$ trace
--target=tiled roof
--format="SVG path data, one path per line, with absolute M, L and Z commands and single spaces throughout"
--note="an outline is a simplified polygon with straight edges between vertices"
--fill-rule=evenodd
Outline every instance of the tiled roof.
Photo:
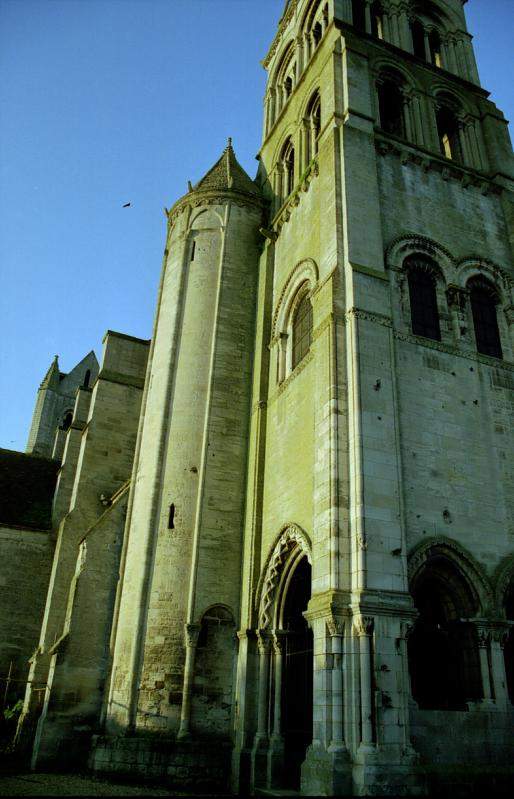
M 261 190 L 257 185 L 248 175 L 238 162 L 235 155 L 230 138 L 229 142 L 220 159 L 194 187 L 193 191 L 207 191 L 211 190 L 218 191 L 232 190 L 257 197 L 261 197 Z

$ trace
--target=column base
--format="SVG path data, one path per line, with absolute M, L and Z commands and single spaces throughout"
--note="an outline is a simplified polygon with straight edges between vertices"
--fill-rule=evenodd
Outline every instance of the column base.
M 272 736 L 269 741 L 267 757 L 267 778 L 266 782 L 268 788 L 278 788 L 282 787 L 284 778 L 285 752 L 284 745 L 284 739 L 280 736 Z
M 256 788 L 267 788 L 268 763 L 268 759 L 269 741 L 268 737 L 256 735 L 251 752 L 250 787 L 252 794 Z
M 425 796 L 427 792 L 426 778 L 424 769 L 420 767 L 418 754 L 410 747 L 400 752 L 392 752 L 389 748 L 372 746 L 360 746 L 354 759 L 353 770 L 353 795 L 358 796 Z
M 327 750 L 323 746 L 312 745 L 308 748 L 306 757 L 301 769 L 301 791 L 303 795 L 319 796 L 352 795 L 352 767 L 348 751 L 343 746 Z

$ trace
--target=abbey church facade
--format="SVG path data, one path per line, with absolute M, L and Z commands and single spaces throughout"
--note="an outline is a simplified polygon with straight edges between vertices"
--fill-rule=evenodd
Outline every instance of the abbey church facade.
M 149 342 L 108 331 L 100 365 L 92 352 L 67 376 L 54 361 L 39 390 L 27 454 L 1 452 L 0 476 L 7 486 L 10 472 L 23 501 L 11 502 L 0 521 L 3 585 L 9 586 L 13 561 L 19 572 L 2 605 L 0 669 L 14 668 L 27 685 L 16 740 L 36 768 L 64 765 L 164 781 L 188 789 L 225 786 L 240 793 L 289 790 L 308 795 L 423 794 L 446 785 L 503 787 L 514 775 L 514 424 L 514 166 L 506 121 L 480 84 L 462 0 L 289 0 L 264 63 L 268 73 L 263 138 L 255 181 L 238 164 L 231 141 L 214 167 L 170 208 L 153 336 Z M 21 612 L 31 624 L 12 625 Z

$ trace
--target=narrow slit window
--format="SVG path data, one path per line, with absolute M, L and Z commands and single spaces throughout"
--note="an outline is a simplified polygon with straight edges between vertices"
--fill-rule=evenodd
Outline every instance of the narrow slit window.
M 91 375 L 91 370 L 88 369 L 85 374 L 83 383 L 83 387 L 87 388 L 89 386 Z
M 197 240 L 193 239 L 191 250 L 191 259 L 189 260 L 193 261 L 195 260 L 196 248 L 196 241 Z
M 168 529 L 172 530 L 175 529 L 175 524 L 174 526 L 175 518 L 175 504 L 171 502 L 169 509 Z

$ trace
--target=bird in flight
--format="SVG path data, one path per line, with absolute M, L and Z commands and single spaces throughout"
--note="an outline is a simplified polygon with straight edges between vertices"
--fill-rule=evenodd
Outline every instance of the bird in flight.
M 130 202 L 125 204 L 121 207 L 126 208 L 131 206 L 131 203 Z

